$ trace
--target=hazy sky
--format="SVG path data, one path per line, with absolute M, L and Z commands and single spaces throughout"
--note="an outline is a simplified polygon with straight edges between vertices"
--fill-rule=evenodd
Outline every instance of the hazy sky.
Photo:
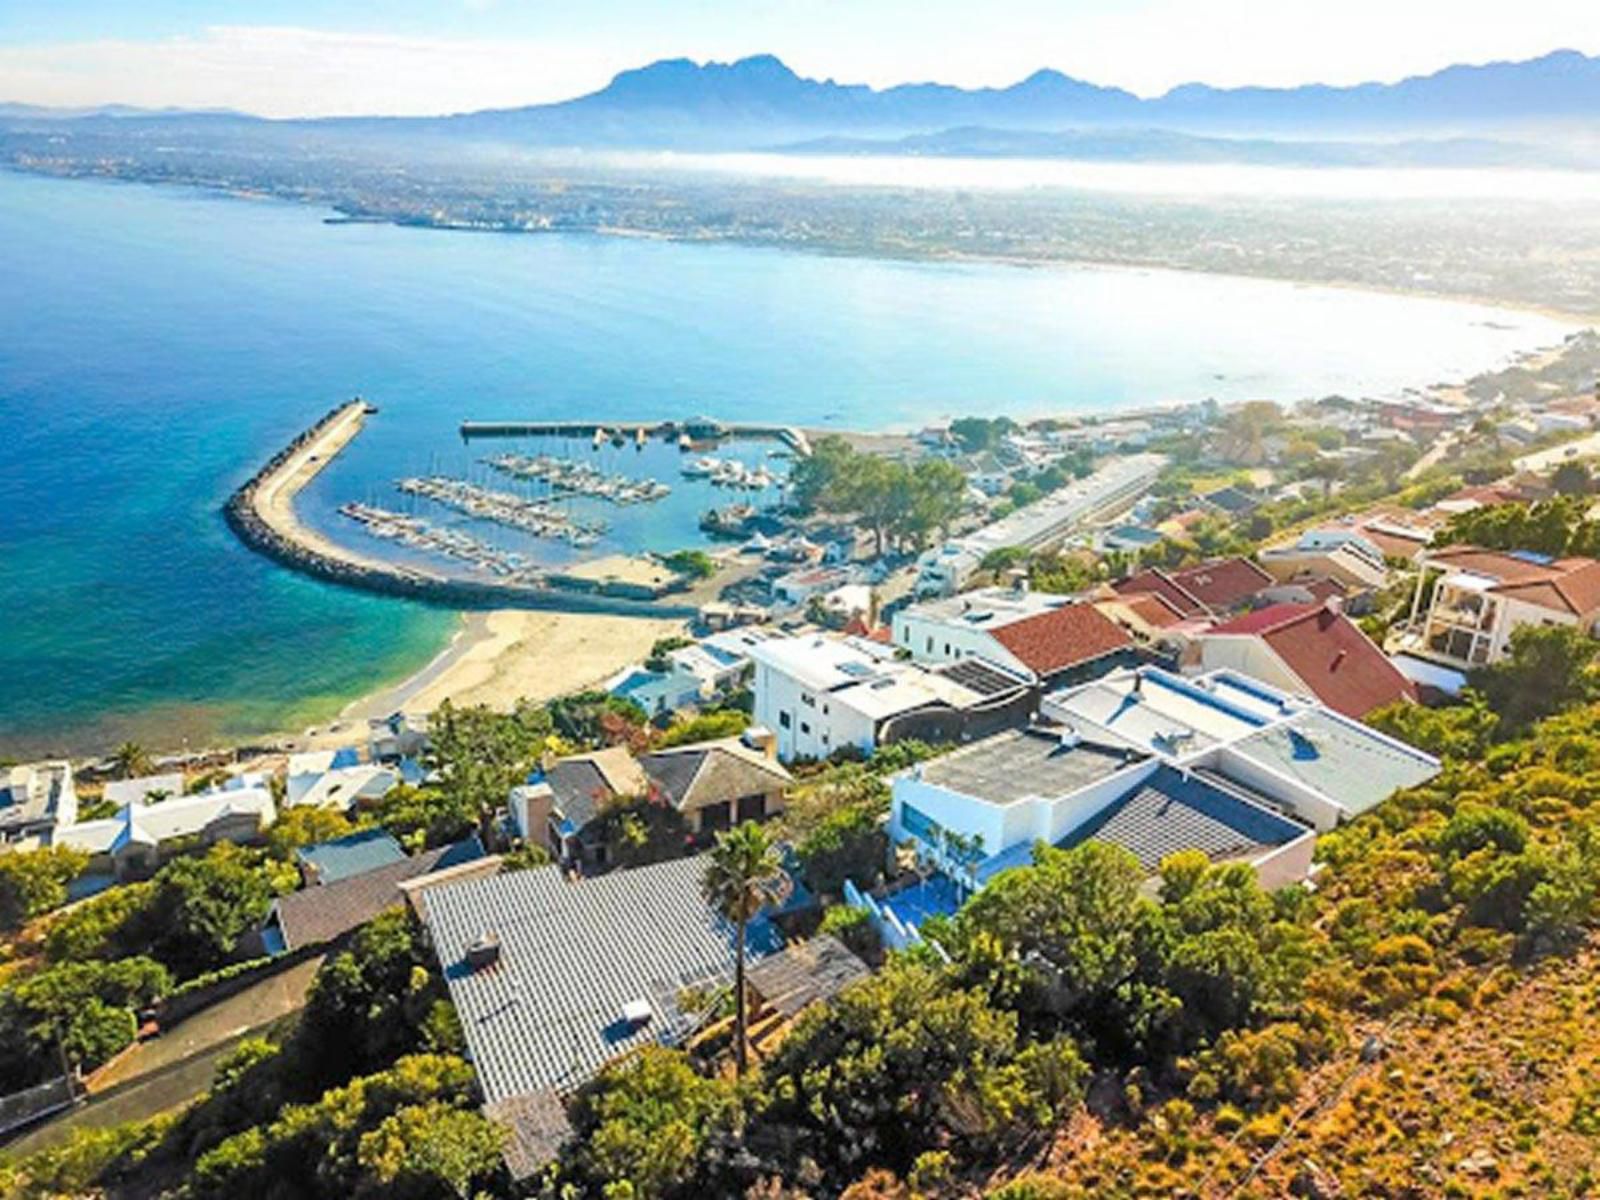
M 363 112 L 429 113 L 561 99 L 599 87 L 618 70 L 670 55 L 726 60 L 757 52 L 774 52 L 803 74 L 879 85 L 931 79 L 966 85 L 1007 85 L 1043 65 L 1148 95 L 1192 79 L 1221 85 L 1389 80 L 1459 62 L 1529 57 L 1563 46 L 1600 53 L 1597 0 L 1078 0 L 0 0 L 0 100 L 66 105 L 120 102 L 147 105 L 226 106 L 272 115 Z

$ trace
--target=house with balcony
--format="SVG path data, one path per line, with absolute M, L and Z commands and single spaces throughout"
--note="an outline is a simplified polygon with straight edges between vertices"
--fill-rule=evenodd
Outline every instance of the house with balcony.
M 1593 634 L 1600 619 L 1600 561 L 1582 557 L 1560 558 L 1524 551 L 1499 551 L 1470 546 L 1452 546 L 1423 554 L 1409 618 L 1390 635 L 1388 651 L 1464 673 L 1495 663 L 1506 655 L 1513 632 L 1524 626 L 1571 625 Z

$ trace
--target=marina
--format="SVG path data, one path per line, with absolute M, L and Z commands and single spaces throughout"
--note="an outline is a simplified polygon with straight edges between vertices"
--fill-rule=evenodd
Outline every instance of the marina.
M 690 461 L 681 468 L 681 473 L 688 478 L 705 478 L 715 486 L 746 490 L 764 490 L 778 484 L 778 478 L 764 466 L 750 467 L 735 460 L 705 456 Z
M 637 479 L 624 475 L 607 475 L 591 465 L 550 455 L 528 455 L 505 453 L 480 460 L 483 464 L 500 473 L 514 478 L 547 483 L 554 491 L 597 498 L 621 505 L 655 502 L 670 494 L 670 486 L 651 478 Z M 601 440 L 597 431 L 597 448 Z
M 360 524 L 370 536 L 447 557 L 514 582 L 539 583 L 543 577 L 521 555 L 503 550 L 462 531 L 438 527 L 422 518 L 351 501 L 340 508 L 341 514 Z
M 521 530 L 542 538 L 562 540 L 579 549 L 594 545 L 607 529 L 600 521 L 580 521 L 549 503 L 525 499 L 512 493 L 487 489 L 466 481 L 442 476 L 401 478 L 396 484 L 398 490 L 408 495 L 419 496 L 474 518 Z

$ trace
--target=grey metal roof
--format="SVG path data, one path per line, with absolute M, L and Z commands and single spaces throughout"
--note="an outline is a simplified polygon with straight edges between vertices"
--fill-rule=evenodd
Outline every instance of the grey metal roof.
M 794 1016 L 814 1002 L 831 998 L 850 984 L 869 975 L 871 969 L 838 939 L 828 935 L 820 935 L 803 942 L 796 943 L 753 964 L 746 973 L 749 987 L 761 1000 L 786 1017 Z
M 332 942 L 405 900 L 399 883 L 483 857 L 483 849 L 475 834 L 449 846 L 440 847 L 326 885 L 308 887 L 276 899 L 273 910 L 287 950 Z
M 1233 751 L 1322 794 L 1355 816 L 1365 812 L 1398 790 L 1423 783 L 1439 771 L 1439 762 L 1420 752 L 1400 745 L 1361 725 L 1314 710 L 1247 737 L 1233 747 Z
M 1104 778 L 1145 757 L 1135 750 L 1083 740 L 1072 746 L 1064 745 L 1057 731 L 1028 729 L 1003 732 L 922 765 L 923 781 L 995 804 L 1009 804 L 1031 797 L 1049 798 L 1065 795 Z
M 1059 843 L 1064 849 L 1093 840 L 1120 846 L 1132 852 L 1146 871 L 1153 873 L 1165 857 L 1183 850 L 1201 850 L 1212 862 L 1249 857 L 1268 847 L 1284 845 L 1310 832 L 1308 828 L 1262 806 L 1243 793 L 1163 764 L 1146 782 L 1070 833 Z
M 678 997 L 685 988 L 719 984 L 732 974 L 733 928 L 703 901 L 700 889 L 708 858 L 696 856 L 572 882 L 553 866 L 441 886 L 429 891 L 426 921 L 488 1103 L 544 1089 L 566 1092 L 582 1084 L 616 1055 L 652 1041 L 674 1042 L 693 1027 L 695 1018 L 679 1010 Z M 768 922 L 757 920 L 750 929 L 750 956 L 756 960 L 780 948 L 782 938 Z M 487 933 L 498 938 L 500 949 L 496 963 L 471 971 L 466 961 L 466 949 Z M 623 1021 L 622 1008 L 633 1000 L 647 1003 L 652 1019 L 637 1028 Z
M 296 855 L 310 870 L 310 881 L 324 886 L 405 860 L 406 856 L 398 841 L 384 829 L 377 828 L 360 831 L 337 839 L 300 848 Z

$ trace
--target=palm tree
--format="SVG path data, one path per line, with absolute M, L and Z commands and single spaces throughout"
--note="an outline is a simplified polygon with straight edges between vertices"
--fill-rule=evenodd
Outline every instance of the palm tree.
M 788 882 L 777 847 L 765 826 L 746 821 L 719 835 L 701 884 L 705 900 L 735 926 L 735 1041 L 737 1073 L 742 1077 L 747 1067 L 746 937 L 748 924 L 768 904 L 780 900 Z
M 139 742 L 125 741 L 115 751 L 113 759 L 123 779 L 130 779 L 148 772 L 150 765 L 148 754 Z

